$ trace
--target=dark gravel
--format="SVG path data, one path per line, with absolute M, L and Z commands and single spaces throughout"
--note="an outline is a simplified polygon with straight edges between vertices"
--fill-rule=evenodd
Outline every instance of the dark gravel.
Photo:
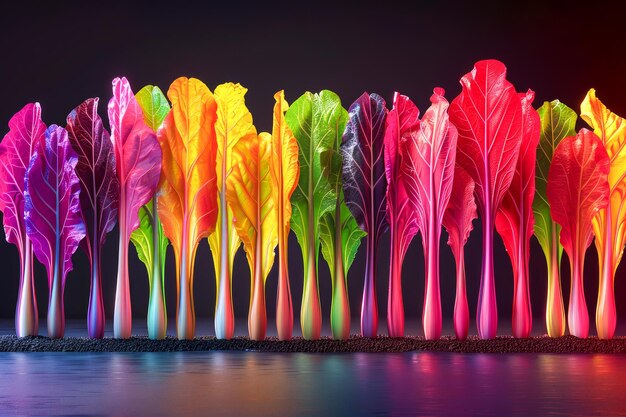
M 392 352 L 425 351 L 481 353 L 515 353 L 519 352 L 538 353 L 626 353 L 626 337 L 618 337 L 611 340 L 600 340 L 594 337 L 585 339 L 568 336 L 557 338 L 550 338 L 546 336 L 523 339 L 508 337 L 500 337 L 490 340 L 482 340 L 474 336 L 465 341 L 459 341 L 453 337 L 445 337 L 436 341 L 427 341 L 420 337 L 392 338 L 387 337 L 367 338 L 353 336 L 345 341 L 338 341 L 328 338 L 312 341 L 296 338 L 289 341 L 280 341 L 275 338 L 269 338 L 264 341 L 253 341 L 245 337 L 237 337 L 231 340 L 219 340 L 213 337 L 199 337 L 192 340 L 180 340 L 169 337 L 163 340 L 151 340 L 146 337 L 134 337 L 125 340 L 121 339 L 107 338 L 99 340 L 72 337 L 54 340 L 43 336 L 20 338 L 13 336 L 0 336 L 0 352 L 157 352 L 225 350 L 242 351 L 285 352 Z

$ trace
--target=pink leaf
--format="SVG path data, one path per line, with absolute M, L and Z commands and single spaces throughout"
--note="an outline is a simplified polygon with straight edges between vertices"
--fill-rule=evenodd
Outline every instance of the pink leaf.
M 423 317 L 424 332 L 427 339 L 438 339 L 441 334 L 442 321 L 439 281 L 439 245 L 443 216 L 449 200 L 452 188 L 456 154 L 457 132 L 455 126 L 450 123 L 447 111 L 448 103 L 444 96 L 444 90 L 436 87 L 431 98 L 432 104 L 423 117 L 419 128 L 408 137 L 403 139 L 401 146 L 403 175 L 406 181 L 406 188 L 410 203 L 415 211 L 417 224 L 422 235 L 426 267 L 426 281 Z

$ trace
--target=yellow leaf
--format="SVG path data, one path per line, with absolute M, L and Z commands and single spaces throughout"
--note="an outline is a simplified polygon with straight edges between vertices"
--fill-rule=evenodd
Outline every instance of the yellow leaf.
M 594 233 L 596 237 L 595 243 L 598 250 L 601 270 L 608 267 L 607 273 L 613 276 L 621 258 L 625 242 L 626 212 L 624 205 L 626 201 L 626 124 L 624 119 L 613 113 L 597 98 L 594 89 L 590 89 L 581 105 L 581 117 L 593 128 L 594 132 L 602 141 L 610 159 L 610 169 L 608 177 L 610 189 L 610 201 L 607 208 L 599 211 L 593 221 Z M 605 265 L 604 255 L 608 250 L 610 254 L 611 265 Z
M 259 275 L 264 283 L 274 263 L 274 250 L 278 242 L 277 208 L 273 196 L 270 172 L 271 156 L 271 134 L 263 132 L 256 137 L 249 137 L 238 142 L 233 151 L 234 166 L 227 180 L 228 191 L 227 196 L 228 202 L 234 214 L 234 226 L 244 245 L 250 268 L 252 277 Z
M 213 256 L 215 270 L 217 294 L 216 299 L 215 327 L 217 337 L 229 339 L 234 335 L 234 314 L 232 305 L 231 278 L 234 256 L 241 243 L 238 235 L 232 229 L 233 212 L 228 206 L 226 197 L 228 193 L 227 179 L 233 167 L 233 159 L 232 154 L 234 146 L 241 140 L 249 140 L 256 137 L 256 130 L 252 123 L 252 115 L 246 106 L 244 96 L 248 90 L 239 84 L 226 83 L 218 86 L 215 90 L 215 97 L 217 104 L 217 119 L 215 127 L 217 146 L 216 169 L 218 196 L 218 213 L 215 231 L 209 236 L 208 240 Z

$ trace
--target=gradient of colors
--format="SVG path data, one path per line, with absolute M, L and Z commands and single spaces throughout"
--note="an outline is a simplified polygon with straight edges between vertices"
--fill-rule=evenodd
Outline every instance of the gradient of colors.
M 534 233 L 541 245 L 548 265 L 546 324 L 549 336 L 563 336 L 566 323 L 571 334 L 585 338 L 589 333 L 589 319 L 583 291 L 584 254 L 594 238 L 599 258 L 599 291 L 595 322 L 599 338 L 612 339 L 616 325 L 614 281 L 625 243 L 626 197 L 626 123 L 599 100 L 592 88 L 581 104 L 581 117 L 591 128 L 574 133 L 575 112 L 557 100 L 533 109 L 534 91 L 519 93 L 506 77 L 506 66 L 497 60 L 484 60 L 461 79 L 462 92 L 448 104 L 442 89 L 436 87 L 424 117 L 408 97 L 395 93 L 391 110 L 380 95 L 365 93 L 346 110 L 337 94 L 327 90 L 302 95 L 289 106 L 281 90 L 275 96 L 272 133 L 258 133 L 245 102 L 246 87 L 232 83 L 219 84 L 213 93 L 199 80 L 182 77 L 172 82 L 166 98 L 157 86 L 146 86 L 134 95 L 126 78 L 115 78 L 108 108 L 110 136 L 98 114 L 98 98 L 87 99 L 68 115 L 66 128 L 52 125 L 46 130 L 39 103 L 28 104 L 11 119 L 8 132 L 0 144 L 0 202 L 7 241 L 19 247 L 21 269 L 15 328 L 18 336 L 37 335 L 37 310 L 33 282 L 33 254 L 47 267 L 49 288 L 48 336 L 64 337 L 63 288 L 79 243 L 88 255 L 92 271 L 87 325 L 89 338 L 103 338 L 105 321 L 100 268 L 101 252 L 107 233 L 119 222 L 120 236 L 114 324 L 114 337 L 126 338 L 132 335 L 128 249 L 131 240 L 147 269 L 150 295 L 147 316 L 150 339 L 165 338 L 167 321 L 165 261 L 167 245 L 171 243 L 176 259 L 177 306 L 176 323 L 178 339 L 195 337 L 193 282 L 195 256 L 201 239 L 208 238 L 216 274 L 215 334 L 219 338 L 233 338 L 235 320 L 231 289 L 234 257 L 242 243 L 248 260 L 251 286 L 248 326 L 251 339 L 265 339 L 267 324 L 265 285 L 278 246 L 279 272 L 276 324 L 280 340 L 292 338 L 293 320 L 290 280 L 303 280 L 303 293 L 300 317 L 303 338 L 320 339 L 322 322 L 318 275 L 319 252 L 328 264 L 332 279 L 331 329 L 334 339 L 349 338 L 348 272 L 361 242 L 365 238 L 366 263 L 361 314 L 361 335 L 378 336 L 378 303 L 374 282 L 385 274 L 377 270 L 378 241 L 389 230 L 391 237 L 387 328 L 390 337 L 404 336 L 404 302 L 402 295 L 402 264 L 409 244 L 418 231 L 422 237 L 425 263 L 425 296 L 422 321 L 426 339 L 440 338 L 443 318 L 439 279 L 439 246 L 442 226 L 446 228 L 457 267 L 454 324 L 456 338 L 465 339 L 470 331 L 463 249 L 478 214 L 483 231 L 482 273 L 476 322 L 480 338 L 495 338 L 498 320 L 493 263 L 494 230 L 502 237 L 514 271 L 513 337 L 529 337 L 533 324 L 528 285 L 529 242 Z M 292 228 L 300 245 L 304 269 L 303 277 L 288 276 L 287 238 Z M 563 248 L 569 257 L 572 283 L 566 322 L 559 269 Z

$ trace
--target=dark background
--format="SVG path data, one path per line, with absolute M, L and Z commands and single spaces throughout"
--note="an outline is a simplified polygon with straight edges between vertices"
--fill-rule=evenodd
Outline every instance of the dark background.
M 387 1 L 342 5 L 295 1 L 280 5 L 260 4 L 253 6 L 231 2 L 200 6 L 182 1 L 171 1 L 165 4 L 125 5 L 93 5 L 77 3 L 1 7 L 0 14 L 0 132 L 6 133 L 9 118 L 27 102 L 40 101 L 45 124 L 65 124 L 65 116 L 86 97 L 101 97 L 100 113 L 107 126 L 106 103 L 111 95 L 110 80 L 124 74 L 137 92 L 145 84 L 156 84 L 165 92 L 172 81 L 180 75 L 201 78 L 211 89 L 228 80 L 248 86 L 247 103 L 259 131 L 271 129 L 274 91 L 285 89 L 289 103 L 306 91 L 333 90 L 339 94 L 346 109 L 364 90 L 381 94 L 390 104 L 394 90 L 410 96 L 424 113 L 434 86 L 445 87 L 449 101 L 460 92 L 459 78 L 471 70 L 475 61 L 494 57 L 504 62 L 509 70 L 508 77 L 520 92 L 532 87 L 536 94 L 535 107 L 557 98 L 576 110 L 590 86 L 596 88 L 599 97 L 615 112 L 626 116 L 626 38 L 624 12 L 599 1 L 587 2 L 584 10 L 567 3 L 527 2 L 520 6 L 479 2 L 415 2 L 411 5 Z M 423 299 L 424 265 L 420 238 L 415 239 L 407 255 L 403 273 L 406 317 L 420 319 Z M 14 317 L 19 275 L 18 251 L 2 239 L 0 246 L 0 318 Z M 206 239 L 198 249 L 195 272 L 196 313 L 200 317 L 213 317 L 216 281 Z M 65 306 L 68 318 L 86 317 L 89 285 L 88 260 L 80 249 L 74 257 L 75 266 L 66 283 Z M 533 237 L 530 271 L 530 283 L 535 326 L 544 330 L 546 271 L 543 255 Z M 511 264 L 498 236 L 495 245 L 497 298 L 500 317 L 510 317 L 513 294 Z M 480 224 L 477 220 L 466 249 L 468 293 L 472 318 L 471 333 L 475 333 L 474 316 L 480 276 L 481 248 Z M 108 236 L 103 263 L 105 305 L 108 319 L 113 313 L 117 257 L 117 229 Z M 443 231 L 441 246 L 441 285 L 444 319 L 451 319 L 454 300 L 454 262 Z M 136 317 L 146 317 L 148 290 L 146 271 L 131 248 L 130 264 L 133 311 Z M 246 317 L 249 298 L 249 278 L 245 254 L 239 251 L 233 276 L 236 316 Z M 385 332 L 388 262 L 388 236 L 384 237 L 379 248 L 377 281 L 381 331 Z M 290 236 L 290 268 L 297 332 L 302 284 L 302 269 L 300 252 L 294 234 Z M 349 287 L 353 319 L 358 321 L 365 259 L 363 246 L 350 272 Z M 597 258 L 593 244 L 586 255 L 585 286 L 592 324 L 597 293 Z M 319 277 L 324 321 L 329 320 L 330 284 L 327 266 L 321 259 Z M 623 265 L 618 269 L 616 281 L 619 320 L 626 319 L 626 272 Z M 46 316 L 47 288 L 44 268 L 38 264 L 35 277 L 41 318 Z M 175 310 L 174 258 L 170 247 L 167 263 L 167 300 L 171 317 Z M 267 280 L 268 317 L 274 317 L 276 269 Z M 563 262 L 564 298 L 569 295 L 569 270 L 566 256 Z

